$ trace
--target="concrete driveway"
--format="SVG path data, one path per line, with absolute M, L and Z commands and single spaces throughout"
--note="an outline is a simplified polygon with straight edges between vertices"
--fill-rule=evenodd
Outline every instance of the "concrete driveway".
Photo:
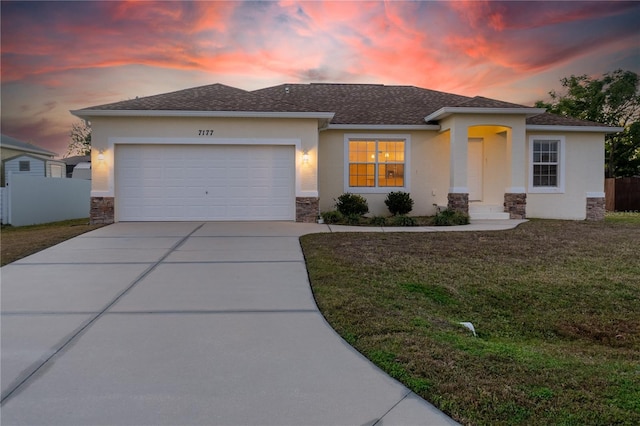
M 2 268 L 1 424 L 6 425 L 425 425 L 454 424 L 446 416 L 375 367 L 343 341 L 326 323 L 313 301 L 298 237 L 306 233 L 330 231 L 325 225 L 267 222 L 263 223 L 118 223 L 83 235 Z

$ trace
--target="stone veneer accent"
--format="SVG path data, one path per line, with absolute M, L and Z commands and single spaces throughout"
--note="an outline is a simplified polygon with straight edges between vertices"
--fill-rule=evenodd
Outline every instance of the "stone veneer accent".
M 316 197 L 296 197 L 296 222 L 314 223 L 317 221 L 319 212 L 319 199 Z
M 586 220 L 593 221 L 603 221 L 605 217 L 605 197 L 594 197 L 592 198 L 586 198 Z
M 504 193 L 504 211 L 510 214 L 510 219 L 526 219 L 526 193 Z
M 114 223 L 114 197 L 91 197 L 90 204 L 90 224 L 109 224 Z
M 448 203 L 447 207 L 451 210 L 461 212 L 469 215 L 469 193 L 448 193 Z

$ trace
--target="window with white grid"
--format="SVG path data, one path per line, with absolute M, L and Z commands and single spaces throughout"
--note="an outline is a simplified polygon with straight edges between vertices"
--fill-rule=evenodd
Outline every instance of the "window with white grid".
M 559 136 L 555 137 L 551 136 L 531 136 L 529 142 L 530 161 L 529 174 L 529 192 L 550 193 L 557 193 L 564 192 L 564 138 Z

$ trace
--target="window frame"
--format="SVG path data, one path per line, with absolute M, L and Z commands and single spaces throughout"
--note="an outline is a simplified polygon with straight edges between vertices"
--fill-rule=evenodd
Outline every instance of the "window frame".
M 31 161 L 29 160 L 19 160 L 18 169 L 19 172 L 31 172 L 31 166 L 30 168 Z
M 557 135 L 529 135 L 529 147 L 528 151 L 529 173 L 528 192 L 533 193 L 565 193 L 565 173 L 566 169 L 565 162 L 565 137 Z M 558 158 L 556 163 L 557 167 L 557 186 L 534 186 L 534 166 L 542 164 L 551 164 L 540 162 L 534 163 L 534 146 L 535 142 L 558 142 L 557 152 Z
M 410 192 L 410 164 L 411 138 L 409 134 L 344 134 L 344 173 L 343 177 L 344 187 L 344 192 L 363 194 L 385 194 L 396 191 Z M 375 174 L 374 178 L 376 186 L 370 187 L 350 186 L 349 161 L 349 141 L 370 141 L 372 140 L 378 141 L 393 141 L 404 142 L 404 162 L 390 163 L 393 164 L 403 164 L 404 167 L 403 186 L 388 186 L 382 187 L 378 186 L 378 173 L 380 164 L 386 164 L 383 162 L 379 162 L 377 157 L 375 163 Z

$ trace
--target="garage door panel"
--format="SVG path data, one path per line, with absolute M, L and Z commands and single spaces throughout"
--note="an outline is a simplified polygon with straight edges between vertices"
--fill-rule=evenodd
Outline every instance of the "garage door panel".
M 294 149 L 290 146 L 261 146 L 121 145 L 116 148 L 116 205 L 118 220 L 295 220 L 294 165 Z

